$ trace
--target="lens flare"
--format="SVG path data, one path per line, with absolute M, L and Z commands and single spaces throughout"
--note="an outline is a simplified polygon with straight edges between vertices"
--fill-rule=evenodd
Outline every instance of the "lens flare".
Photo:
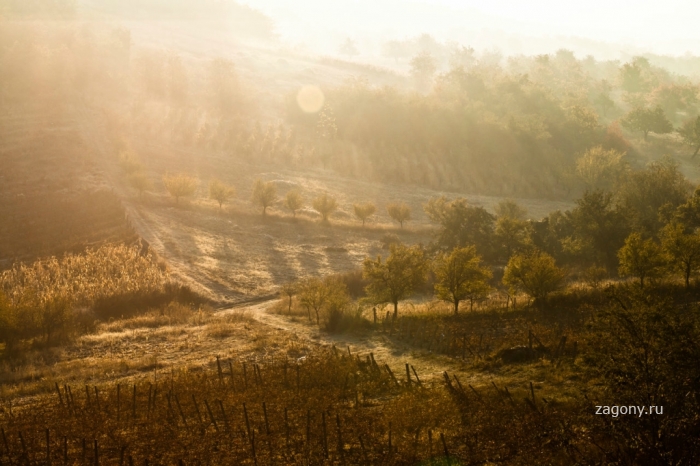
M 323 107 L 325 96 L 319 87 L 309 85 L 311 86 L 305 86 L 300 89 L 297 95 L 297 102 L 301 110 L 307 113 L 316 113 Z

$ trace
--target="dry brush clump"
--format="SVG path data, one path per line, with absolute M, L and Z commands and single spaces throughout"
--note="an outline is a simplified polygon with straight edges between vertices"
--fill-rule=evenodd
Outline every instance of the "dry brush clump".
M 84 254 L 69 254 L 60 258 L 54 257 L 29 264 L 18 264 L 0 275 L 0 335 L 8 349 L 23 339 L 30 339 L 43 335 L 47 343 L 51 341 L 53 334 L 68 336 L 73 333 L 92 329 L 95 320 L 133 314 L 136 310 L 165 304 L 175 298 L 187 301 L 197 299 L 191 292 L 171 281 L 167 271 L 152 254 L 142 254 L 143 250 L 136 246 L 116 245 L 87 250 Z

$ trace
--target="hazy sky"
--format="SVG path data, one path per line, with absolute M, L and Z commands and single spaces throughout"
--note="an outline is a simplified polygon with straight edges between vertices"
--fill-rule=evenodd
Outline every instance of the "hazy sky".
M 608 51 L 616 55 L 621 48 L 635 52 L 646 51 L 679 55 L 689 52 L 700 55 L 700 0 L 651 0 L 623 1 L 603 0 L 563 1 L 539 0 L 518 1 L 514 0 L 296 0 L 241 0 L 273 17 L 283 38 L 325 52 L 337 48 L 337 42 L 347 35 L 367 44 L 377 43 L 390 38 L 402 38 L 426 32 L 441 40 L 454 40 L 480 48 L 498 47 L 507 52 L 539 53 L 555 50 L 561 46 L 574 49 L 579 48 L 579 53 L 586 53 L 586 47 L 596 47 L 592 41 L 617 45 Z

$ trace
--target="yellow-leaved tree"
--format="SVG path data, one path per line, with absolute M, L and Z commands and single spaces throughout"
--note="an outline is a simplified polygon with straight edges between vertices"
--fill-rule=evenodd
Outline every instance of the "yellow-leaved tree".
M 477 254 L 474 245 L 462 248 L 457 248 L 448 254 L 442 253 L 433 264 L 436 280 L 435 288 L 436 294 L 439 298 L 454 305 L 454 314 L 458 313 L 460 301 L 469 300 L 471 311 L 474 302 L 487 296 L 491 288 L 488 283 L 492 276 L 491 270 L 481 264 L 481 257 Z

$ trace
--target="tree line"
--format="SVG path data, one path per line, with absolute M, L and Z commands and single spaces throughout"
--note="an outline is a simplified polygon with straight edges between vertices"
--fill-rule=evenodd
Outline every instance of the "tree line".
M 700 268 L 700 187 L 692 193 L 691 186 L 670 158 L 652 163 L 643 170 L 628 172 L 608 190 L 600 188 L 586 191 L 574 208 L 565 212 L 557 211 L 540 220 L 528 219 L 526 210 L 513 201 L 502 200 L 492 213 L 463 199 L 434 198 L 424 205 L 425 212 L 438 227 L 433 242 L 427 246 L 391 244 L 387 257 L 366 258 L 362 265 L 363 288 L 368 301 L 376 305 L 385 304 L 392 306 L 396 317 L 400 302 L 419 292 L 428 293 L 451 304 L 456 314 L 462 302 L 468 302 L 470 309 L 497 288 L 505 292 L 514 303 L 517 296 L 524 295 L 537 306 L 546 305 L 549 295 L 565 288 L 570 280 L 581 281 L 596 289 L 606 280 L 632 278 L 641 290 L 667 279 L 681 281 L 688 290 Z M 347 283 L 337 277 L 323 279 L 309 278 L 285 286 L 283 290 L 291 308 L 293 295 L 308 310 L 310 320 L 312 310 L 318 323 L 324 314 L 330 321 L 345 308 L 337 302 L 349 303 Z M 326 296 L 336 297 L 331 303 Z
M 291 213 L 295 218 L 299 211 L 305 207 L 306 201 L 300 189 L 291 189 L 282 197 L 278 194 L 276 184 L 258 179 L 254 183 L 252 189 L 251 202 L 260 209 L 263 216 L 267 214 L 268 209 L 280 205 Z M 119 156 L 119 163 L 129 185 L 138 192 L 141 199 L 145 192 L 152 190 L 154 186 L 147 174 L 143 165 L 131 151 L 124 151 Z M 172 174 L 166 173 L 162 178 L 162 182 L 165 189 L 178 205 L 181 198 L 188 198 L 194 196 L 200 184 L 200 180 L 196 177 L 184 173 Z M 214 177 L 208 184 L 208 198 L 218 204 L 220 209 L 236 196 L 236 188 Z M 331 216 L 338 208 L 338 202 L 333 196 L 324 193 L 311 200 L 311 206 L 321 217 L 324 222 L 328 222 Z M 404 224 L 412 219 L 411 207 L 406 202 L 392 202 L 386 205 L 387 214 L 403 228 Z M 354 214 L 364 227 L 366 223 L 377 211 L 376 205 L 371 201 L 356 203 L 352 205 Z

